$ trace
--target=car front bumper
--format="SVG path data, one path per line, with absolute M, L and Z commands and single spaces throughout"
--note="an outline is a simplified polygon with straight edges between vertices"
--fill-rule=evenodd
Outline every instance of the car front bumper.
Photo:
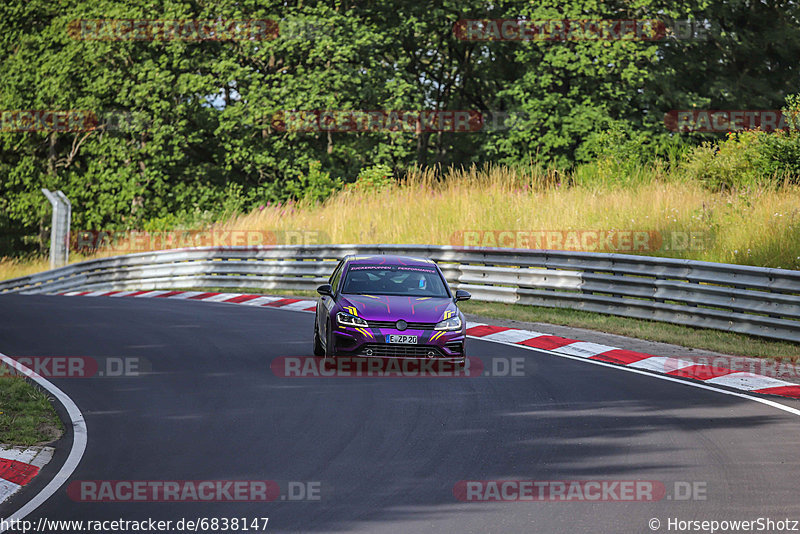
M 463 348 L 466 337 L 464 328 L 454 331 L 421 330 L 409 329 L 402 331 L 386 328 L 359 328 L 340 326 L 334 330 L 337 352 L 345 355 L 376 358 L 388 358 L 425 360 L 432 359 L 457 362 L 464 360 L 464 353 Z M 417 336 L 419 343 L 411 344 L 388 343 L 386 340 L 388 335 L 410 335 Z

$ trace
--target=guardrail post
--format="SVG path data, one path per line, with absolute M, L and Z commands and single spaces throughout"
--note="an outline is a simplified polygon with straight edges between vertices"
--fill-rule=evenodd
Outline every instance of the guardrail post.
M 68 252 L 69 248 L 68 239 L 70 229 L 71 213 L 71 203 L 63 192 L 59 190 L 54 193 L 43 187 L 42 191 L 53 207 L 51 234 L 50 253 L 50 265 L 51 269 L 66 265 L 68 261 Z

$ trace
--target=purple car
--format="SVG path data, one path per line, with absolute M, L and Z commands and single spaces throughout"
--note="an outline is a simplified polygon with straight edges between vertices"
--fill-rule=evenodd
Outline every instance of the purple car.
M 462 289 L 452 293 L 439 267 L 430 259 L 384 255 L 372 256 L 347 256 L 340 261 L 327 283 L 316 289 L 321 296 L 317 303 L 314 334 L 314 353 L 318 356 L 333 357 L 341 355 L 372 358 L 431 359 L 460 363 L 465 363 L 465 320 L 455 302 L 470 299 L 470 294 Z

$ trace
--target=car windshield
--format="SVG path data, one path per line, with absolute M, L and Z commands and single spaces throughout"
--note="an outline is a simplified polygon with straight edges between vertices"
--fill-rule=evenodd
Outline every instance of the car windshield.
M 445 298 L 449 297 L 447 289 L 444 282 L 436 269 L 431 267 L 419 266 L 387 265 L 354 265 L 348 270 L 342 292 L 348 294 L 363 294 Z

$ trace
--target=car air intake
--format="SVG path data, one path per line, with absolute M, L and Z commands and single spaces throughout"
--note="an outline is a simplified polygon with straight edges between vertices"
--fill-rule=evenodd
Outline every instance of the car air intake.
M 441 357 L 445 355 L 437 348 L 439 347 L 414 344 L 415 345 L 391 344 L 366 344 L 360 351 L 360 355 L 375 357 L 402 358 L 418 358 Z M 429 351 L 434 354 L 429 356 Z

